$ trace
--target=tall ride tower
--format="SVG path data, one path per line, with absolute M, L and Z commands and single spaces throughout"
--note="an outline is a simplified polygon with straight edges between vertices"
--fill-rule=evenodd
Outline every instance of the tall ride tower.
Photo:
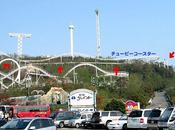
M 32 34 L 16 33 L 9 33 L 9 36 L 12 37 L 16 37 L 18 42 L 17 50 L 18 60 L 21 56 L 22 58 L 22 48 L 23 38 L 31 38 Z
M 101 49 L 100 44 L 101 44 L 100 41 L 101 43 L 100 38 L 100 29 L 99 16 L 99 12 L 96 8 L 95 12 L 96 14 L 96 54 L 97 52 L 96 56 L 98 59 L 101 54 L 100 53 L 100 47 Z
M 70 45 L 72 60 L 74 56 L 74 54 L 73 50 L 74 48 L 74 33 L 73 35 L 74 31 L 74 26 L 72 25 L 69 26 L 70 34 Z

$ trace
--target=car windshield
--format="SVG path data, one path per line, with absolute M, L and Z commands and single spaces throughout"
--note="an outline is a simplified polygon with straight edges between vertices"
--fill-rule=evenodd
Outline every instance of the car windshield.
M 155 110 L 157 109 L 153 110 L 152 110 L 149 116 L 150 117 L 159 117 L 161 113 L 161 110 Z
M 149 117 L 149 116 L 151 112 L 151 110 L 145 110 L 144 115 L 144 117 Z
M 77 114 L 79 115 L 76 115 L 72 118 L 75 119 L 79 119 L 81 116 L 81 114 Z
M 120 120 L 127 120 L 127 115 L 123 115 L 123 116 L 118 119 Z
M 74 112 L 62 112 L 58 113 L 58 114 L 56 118 L 58 120 L 62 120 L 71 119 L 77 116 L 78 115 L 80 115 L 78 113 Z
M 0 111 L 4 111 L 6 109 L 4 107 L 0 107 Z
M 162 122 L 167 122 L 169 118 L 170 117 L 172 112 L 173 112 L 173 108 L 168 108 L 163 112 L 162 116 L 161 116 L 159 121 Z
M 29 123 L 30 123 L 32 119 L 14 119 L 12 120 L 0 128 L 7 129 L 25 129 Z
M 141 117 L 142 115 L 142 111 L 136 110 L 137 111 L 132 111 L 129 116 L 130 117 Z
M 56 117 L 58 119 L 63 119 L 65 117 L 63 112 L 59 113 L 58 114 Z

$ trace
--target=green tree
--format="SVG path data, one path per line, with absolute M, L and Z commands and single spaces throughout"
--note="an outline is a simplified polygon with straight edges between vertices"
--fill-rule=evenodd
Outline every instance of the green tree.
M 121 100 L 113 99 L 105 106 L 104 110 L 108 111 L 117 110 L 121 111 L 121 112 L 125 113 L 125 105 Z

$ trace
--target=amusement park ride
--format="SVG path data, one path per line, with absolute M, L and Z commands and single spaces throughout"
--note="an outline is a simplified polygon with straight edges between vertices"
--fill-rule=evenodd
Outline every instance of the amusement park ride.
M 0 84 L 0 89 L 7 89 L 12 86 L 16 84 L 20 86 L 29 86 L 30 83 L 37 83 L 40 79 L 44 77 L 48 77 L 59 82 L 61 81 L 61 78 L 66 79 L 72 72 L 73 74 L 74 84 L 75 82 L 76 76 L 77 74 L 75 70 L 80 67 L 86 66 L 94 68 L 96 72 L 96 76 L 109 76 L 128 77 L 129 73 L 128 72 L 118 71 L 117 73 L 111 69 L 111 71 L 107 71 L 101 68 L 100 69 L 100 65 L 111 65 L 115 66 L 119 64 L 126 64 L 130 63 L 134 59 L 140 59 L 144 60 L 149 58 L 152 61 L 156 61 L 160 58 L 156 56 L 152 57 L 151 56 L 147 57 L 127 58 L 128 59 L 118 59 L 110 58 L 112 59 L 106 58 L 100 58 L 100 36 L 99 17 L 99 13 L 97 9 L 96 12 L 96 25 L 97 49 L 97 53 L 96 57 L 89 56 L 81 54 L 74 53 L 73 49 L 74 45 L 73 36 L 74 28 L 73 24 L 69 26 L 70 34 L 70 53 L 47 58 L 43 58 L 35 60 L 28 60 L 22 57 L 22 42 L 23 38 L 30 38 L 32 34 L 14 33 L 10 33 L 8 34 L 12 37 L 16 37 L 18 41 L 17 58 L 12 57 L 2 52 L 0 52 Z M 43 65 L 55 65 L 64 66 L 64 64 L 71 64 L 73 67 L 66 72 L 61 77 L 57 75 L 51 74 L 41 67 L 38 66 Z M 84 59 L 91 59 L 91 61 L 86 61 L 84 60 L 80 61 L 74 60 L 78 57 L 80 57 Z M 66 58 L 71 57 L 71 61 L 65 61 L 64 58 L 68 57 Z M 125 62 L 120 62 L 121 60 Z M 60 59 L 61 60 L 56 60 L 56 59 Z

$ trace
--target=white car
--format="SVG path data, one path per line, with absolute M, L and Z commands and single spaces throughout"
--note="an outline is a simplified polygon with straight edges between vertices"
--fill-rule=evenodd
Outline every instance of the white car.
M 101 119 L 100 124 L 101 124 L 105 126 L 107 126 L 108 123 L 114 121 L 112 120 L 117 120 L 124 114 L 122 112 L 118 111 L 100 111 L 100 121 Z
M 36 130 L 34 129 L 41 130 L 56 130 L 56 127 L 53 122 L 52 119 L 48 118 L 41 118 L 37 117 L 39 118 L 19 118 L 13 119 L 1 127 L 0 126 L 0 130 Z
M 151 109 L 142 109 L 138 110 L 135 110 L 130 113 L 128 117 L 127 124 L 127 128 L 132 129 L 147 129 L 148 127 L 147 120 L 151 112 Z
M 110 130 L 127 130 L 127 115 L 123 115 L 120 119 L 119 117 L 119 120 L 111 121 L 113 122 L 108 123 L 107 128 Z
M 123 113 L 119 111 L 97 111 L 93 113 L 92 118 L 88 121 L 86 121 L 82 122 L 82 126 L 86 128 L 90 127 L 92 128 L 93 126 L 93 128 L 101 126 L 103 126 L 107 127 L 108 123 L 113 122 L 111 121 L 118 120 L 123 114 Z
M 64 112 L 59 112 L 55 119 L 54 120 L 54 124 L 58 127 L 63 128 L 64 126 L 68 126 L 69 122 L 69 120 L 73 119 L 73 118 L 77 116 L 75 115 L 77 115 L 81 112 L 75 111 L 64 111 L 66 112 L 62 111 Z
M 92 115 L 92 112 L 87 112 L 89 113 L 83 113 L 78 115 L 74 118 L 70 120 L 69 121 L 68 126 L 70 127 L 74 127 L 79 128 L 81 125 L 83 121 L 87 121 L 91 119 Z

